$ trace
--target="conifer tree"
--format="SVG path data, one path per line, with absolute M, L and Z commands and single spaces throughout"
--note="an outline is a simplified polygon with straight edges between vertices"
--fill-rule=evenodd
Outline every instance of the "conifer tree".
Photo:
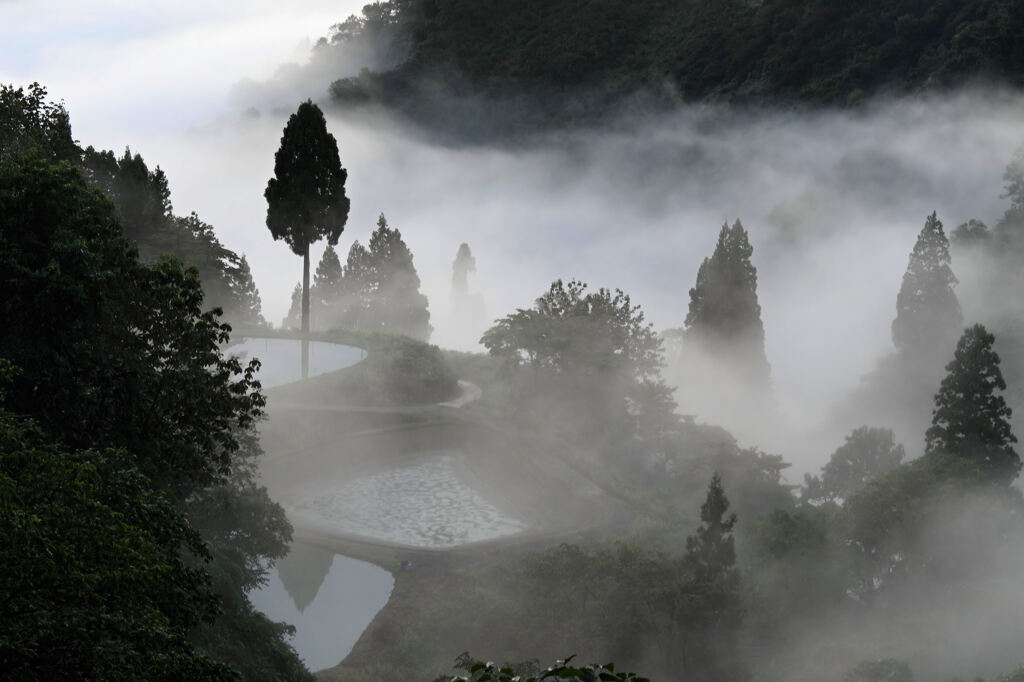
M 946 367 L 948 373 L 935 397 L 932 425 L 926 433 L 926 454 L 947 453 L 971 460 L 992 480 L 1009 484 L 1018 474 L 1021 468 L 1021 459 L 1012 444 L 1018 441 L 1010 426 L 1011 411 L 1002 396 L 995 392 L 1007 389 L 999 367 L 1000 358 L 993 348 L 994 337 L 983 325 L 977 324 L 965 330 L 957 345 L 954 358 Z
M 727 514 L 730 505 L 723 488 L 720 475 L 716 472 L 712 478 L 701 511 L 701 524 L 694 534 L 687 538 L 683 564 L 689 576 L 683 590 L 678 618 L 682 636 L 680 646 L 688 679 L 721 681 L 746 679 L 747 675 L 738 661 L 736 638 L 742 619 L 742 609 L 739 576 L 732 533 L 737 519 L 735 514 Z
M 688 338 L 697 340 L 708 352 L 714 352 L 739 368 L 746 378 L 767 384 L 770 371 L 764 348 L 764 330 L 757 295 L 757 271 L 750 261 L 753 251 L 746 232 L 738 219 L 731 228 L 726 224 L 722 227 L 714 253 L 710 258 L 705 259 L 699 269 L 695 287 L 691 289 L 689 311 L 685 321 Z
M 355 241 L 350 248 L 340 283 L 340 294 L 338 320 L 341 326 L 352 329 L 361 330 L 366 328 L 375 285 L 368 251 L 360 242 Z
M 727 515 L 730 503 L 725 494 L 720 475 L 716 472 L 710 482 L 705 500 L 701 507 L 701 526 L 686 541 L 686 562 L 699 578 L 710 579 L 734 571 L 736 559 L 732 532 L 737 520 L 735 513 Z
M 332 246 L 328 244 L 314 275 L 311 294 L 312 300 L 311 306 L 314 311 L 314 321 L 318 329 L 327 329 L 337 326 L 340 311 L 338 307 L 341 290 L 342 268 L 336 252 Z
M 425 340 L 429 338 L 432 329 L 430 325 L 427 297 L 419 292 L 420 281 L 413 263 L 413 256 L 402 238 L 400 231 L 389 227 L 385 217 L 382 213 L 378 218 L 377 228 L 371 236 L 369 244 L 369 264 L 375 284 L 373 295 L 372 312 L 376 327 L 381 331 L 402 334 Z
M 457 252 L 456 257 L 453 263 L 453 270 L 452 281 L 453 293 L 457 296 L 465 296 L 469 293 L 468 280 L 468 274 L 476 272 L 476 262 L 467 243 L 462 243 Z
M 263 326 L 267 323 L 262 314 L 261 299 L 245 255 L 242 255 L 229 271 L 231 291 L 235 304 L 229 314 L 232 320 L 238 323 L 259 326 Z
M 933 212 L 927 219 L 912 251 L 897 299 L 897 316 L 892 324 L 893 341 L 901 352 L 930 353 L 932 349 L 944 349 L 951 344 L 962 322 L 961 309 L 953 288 L 958 282 L 950 267 L 949 244 L 937 215 Z
M 291 301 L 288 313 L 282 322 L 282 328 L 287 329 L 297 328 L 301 323 L 301 314 L 303 291 L 301 281 L 294 286 L 291 297 Z
M 309 332 L 309 245 L 323 237 L 332 245 L 337 243 L 348 217 L 350 202 L 345 193 L 347 171 L 341 166 L 336 139 L 327 130 L 325 117 L 318 106 L 307 100 L 290 117 L 284 129 L 280 146 L 275 155 L 274 177 L 270 179 L 264 194 L 268 204 L 266 224 L 275 240 L 284 239 L 294 253 L 303 257 L 301 331 Z M 303 377 L 308 374 L 308 347 L 303 345 Z

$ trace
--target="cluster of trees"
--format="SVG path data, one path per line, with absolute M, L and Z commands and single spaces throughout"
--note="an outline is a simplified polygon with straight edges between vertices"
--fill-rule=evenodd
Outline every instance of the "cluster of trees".
M 0 620 L 0 657 L 8 674 L 17 679 L 311 679 L 285 638 L 290 629 L 255 611 L 245 593 L 264 582 L 270 565 L 287 551 L 291 530 L 282 510 L 258 483 L 254 466 L 260 451 L 255 431 L 265 403 L 257 378 L 258 360 L 245 365 L 220 353 L 231 332 L 216 309 L 208 311 L 201 272 L 172 257 L 140 258 L 140 242 L 165 223 L 136 222 L 134 240 L 124 233 L 132 198 L 146 197 L 161 178 L 130 157 L 125 164 L 149 190 L 112 197 L 72 142 L 64 108 L 44 103 L 42 88 L 4 89 L 0 162 L 0 276 L 6 288 L 0 323 L 0 515 L 4 571 L 0 594 L 10 617 Z
M 816 477 L 808 475 L 797 497 L 781 481 L 782 457 L 739 448 L 727 433 L 678 416 L 671 392 L 660 377 L 662 342 L 624 292 L 589 291 L 583 283 L 557 281 L 534 305 L 500 319 L 480 340 L 505 369 L 501 386 L 488 389 L 506 416 L 524 421 L 536 434 L 550 428 L 579 447 L 606 453 L 603 465 L 618 469 L 624 480 L 641 481 L 649 516 L 668 526 L 675 523 L 694 494 L 684 489 L 703 472 L 722 469 L 748 522 L 741 534 L 748 555 L 736 561 L 731 543 L 700 548 L 707 537 L 730 537 L 733 530 L 717 473 L 702 510 L 703 527 L 674 559 L 680 544 L 671 531 L 644 532 L 649 543 L 613 551 L 567 547 L 539 556 L 531 570 L 546 607 L 582 616 L 560 630 L 561 643 L 588 642 L 622 663 L 645 661 L 655 670 L 693 673 L 700 679 L 742 679 L 744 670 L 715 668 L 720 662 L 767 657 L 785 679 L 785 666 L 801 665 L 808 680 L 827 672 L 783 655 L 802 631 L 842 614 L 864 618 L 873 604 L 892 605 L 930 588 L 944 590 L 949 580 L 985 579 L 985 569 L 947 548 L 964 545 L 985 553 L 1003 540 L 1006 526 L 1024 510 L 1013 483 L 1021 468 L 994 337 L 982 324 L 964 328 L 942 222 L 929 215 L 909 258 L 892 327 L 897 358 L 913 367 L 945 363 L 945 379 L 929 369 L 932 415 L 921 458 L 910 461 L 891 428 L 864 426 L 854 429 Z M 700 268 L 681 339 L 741 371 L 748 387 L 769 383 L 751 247 L 740 222 L 723 228 L 714 253 Z M 867 661 L 848 670 L 850 680 L 909 679 L 909 667 L 902 661 Z M 698 572 L 681 568 L 699 552 L 719 558 L 696 596 L 688 592 Z M 962 537 L 961 524 L 936 521 L 939 507 L 944 519 L 979 514 L 978 523 L 993 530 Z M 587 614 L 618 613 L 615 626 L 595 627 Z M 718 627 L 728 645 L 716 650 L 700 643 Z M 695 608 L 683 617 L 671 605 L 684 602 Z M 971 504 L 985 499 L 980 513 Z
M 426 297 L 419 292 L 420 281 L 413 264 L 413 258 L 399 231 L 390 227 L 382 213 L 366 249 L 357 241 L 353 243 L 343 270 L 335 249 L 348 218 L 350 203 L 345 191 L 347 172 L 341 165 L 336 139 L 327 129 L 325 116 L 318 106 L 307 100 L 289 117 L 275 159 L 274 176 L 269 181 L 264 195 L 268 203 L 267 224 L 275 240 L 283 239 L 295 254 L 303 257 L 303 278 L 293 291 L 291 308 L 283 323 L 283 327 L 298 327 L 305 333 L 310 331 L 313 319 L 319 329 L 344 328 L 359 331 L 392 333 L 428 340 L 431 330 Z M 309 246 L 325 237 L 328 244 L 310 287 Z M 305 344 L 303 350 L 303 377 L 307 374 L 308 358 Z
M 261 301 L 246 258 L 223 246 L 210 226 L 193 213 L 184 217 L 174 215 L 167 176 L 158 166 L 151 171 L 142 156 L 126 148 L 123 155 L 89 146 L 83 149 L 72 137 L 69 116 L 63 105 L 47 102 L 47 89 L 35 83 L 25 88 L 0 84 L 0 157 L 14 158 L 31 152 L 54 162 L 67 161 L 80 170 L 91 185 L 101 189 L 116 207 L 125 235 L 136 244 L 141 258 L 150 263 L 163 254 L 172 255 L 197 268 L 206 296 L 206 306 L 222 308 L 227 319 L 238 324 L 256 326 L 265 324 L 261 311 Z
M 314 275 L 311 291 L 311 314 L 314 328 L 326 330 L 341 328 L 364 332 L 378 332 L 403 335 L 426 341 L 432 330 L 427 297 L 420 292 L 420 281 L 413 262 L 413 257 L 399 230 L 390 227 L 382 213 L 366 248 L 358 241 L 353 242 L 343 267 L 333 246 L 327 246 Z M 282 326 L 296 326 L 300 289 L 297 285 L 293 293 L 292 305 Z
M 440 126 L 453 107 L 446 101 L 461 95 L 487 93 L 500 103 L 493 112 L 526 128 L 590 120 L 628 100 L 634 107 L 636 92 L 643 92 L 652 106 L 671 106 L 682 100 L 783 100 L 848 105 L 880 91 L 916 92 L 984 78 L 1020 85 L 1024 54 L 1014 37 L 1024 28 L 1024 10 L 1011 0 L 976 3 L 871 0 L 857 3 L 724 0 L 712 3 L 693 3 L 565 0 L 506 3 L 499 0 L 392 0 L 368 5 L 363 14 L 335 27 L 329 42 L 374 42 L 392 55 L 380 70 L 336 81 L 330 88 L 336 100 L 348 103 L 376 101 Z

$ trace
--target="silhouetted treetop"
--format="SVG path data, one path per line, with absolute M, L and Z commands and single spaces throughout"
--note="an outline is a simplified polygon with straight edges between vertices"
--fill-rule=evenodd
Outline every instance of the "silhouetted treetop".
M 993 480 L 1009 483 L 1018 475 L 1022 461 L 1012 445 L 1018 441 L 1010 426 L 1011 411 L 1000 392 L 1005 391 L 1006 385 L 999 367 L 1000 359 L 993 349 L 994 337 L 983 325 L 977 324 L 965 330 L 957 345 L 954 358 L 946 367 L 948 373 L 936 395 L 932 423 L 926 434 L 926 454 L 941 453 L 955 455 L 972 461 Z
M 897 316 L 892 324 L 893 340 L 898 350 L 912 352 L 930 352 L 936 348 L 943 349 L 956 335 L 962 320 L 961 309 L 953 288 L 958 282 L 950 267 L 949 243 L 935 212 L 927 218 L 913 248 L 897 299 Z

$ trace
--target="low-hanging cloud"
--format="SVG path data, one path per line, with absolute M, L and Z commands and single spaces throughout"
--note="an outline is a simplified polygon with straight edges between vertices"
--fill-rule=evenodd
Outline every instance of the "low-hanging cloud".
M 328 116 L 348 173 L 352 212 L 338 248 L 343 257 L 353 239 L 366 242 L 380 212 L 404 234 L 430 300 L 437 344 L 472 350 L 482 329 L 456 330 L 450 315 L 451 265 L 460 242 L 469 242 L 479 265 L 469 287 L 482 296 L 491 319 L 528 305 L 558 277 L 627 291 L 659 330 L 682 326 L 699 263 L 712 252 L 721 223 L 741 219 L 751 235 L 774 386 L 783 410 L 800 422 L 813 423 L 891 348 L 890 325 L 907 257 L 927 214 L 936 209 L 948 232 L 973 216 L 993 224 L 1004 209 L 1001 173 L 1022 138 L 1020 97 L 993 91 L 969 91 L 950 96 L 876 104 L 854 112 L 728 111 L 702 105 L 608 130 L 568 133 L 510 146 L 455 147 L 432 144 L 379 112 Z M 148 157 L 161 163 L 170 176 L 177 211 L 195 210 L 212 223 L 228 247 L 248 253 L 269 320 L 283 318 L 302 265 L 282 243 L 273 243 L 264 225 L 263 193 L 287 113 L 280 110 L 224 119 L 183 136 L 158 137 L 137 143 Z M 325 245 L 320 242 L 313 252 L 314 263 Z

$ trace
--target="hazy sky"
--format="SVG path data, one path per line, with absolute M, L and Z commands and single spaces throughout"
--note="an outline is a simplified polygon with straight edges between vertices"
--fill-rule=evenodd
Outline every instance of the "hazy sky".
M 246 77 L 261 79 L 271 76 L 281 63 L 306 60 L 311 42 L 326 34 L 331 25 L 360 10 L 363 0 L 255 0 L 215 2 L 183 0 L 0 0 L 0 82 L 22 84 L 38 81 L 48 87 L 51 94 L 64 99 L 72 113 L 75 137 L 94 146 L 121 148 L 149 131 L 183 131 L 207 120 L 224 110 L 230 86 Z

